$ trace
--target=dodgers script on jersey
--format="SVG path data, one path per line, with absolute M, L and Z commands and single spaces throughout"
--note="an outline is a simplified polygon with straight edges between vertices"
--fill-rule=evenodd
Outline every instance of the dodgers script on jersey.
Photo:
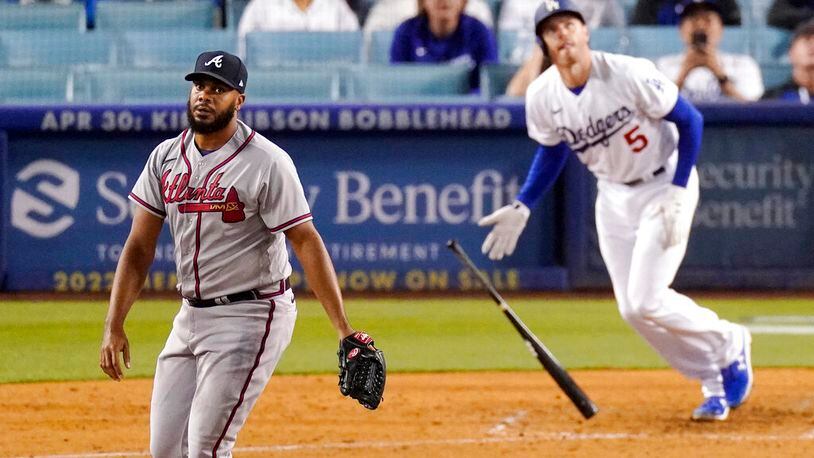
M 595 51 L 591 51 L 591 72 L 586 85 L 578 96 L 565 86 L 556 66 L 552 66 L 531 83 L 526 96 L 526 111 L 529 136 L 541 144 L 551 146 L 564 141 L 598 179 L 621 183 L 648 177 L 657 169 L 665 164 L 676 149 L 678 136 L 675 126 L 661 119 L 675 107 L 679 92 L 677 86 L 658 71 L 652 62 L 644 59 Z
M 203 300 L 256 288 L 262 293 L 279 290 L 279 282 L 289 276 L 292 270 L 282 232 L 298 224 L 311 220 L 312 216 L 293 162 L 286 152 L 239 121 L 238 130 L 222 148 L 204 155 L 196 147 L 192 133 L 187 130 L 177 137 L 163 142 L 155 148 L 129 197 L 154 215 L 168 219 L 175 243 L 175 258 L 181 295 Z

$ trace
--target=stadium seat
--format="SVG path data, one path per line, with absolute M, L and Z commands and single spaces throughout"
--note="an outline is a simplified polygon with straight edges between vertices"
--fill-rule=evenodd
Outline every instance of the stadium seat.
M 361 32 L 296 32 L 257 32 L 249 33 L 246 38 L 247 66 L 251 68 L 268 68 L 283 65 L 289 65 L 321 63 L 337 64 L 342 63 L 348 64 L 360 62 L 362 38 Z
M 764 63 L 760 66 L 763 79 L 764 85 L 767 90 L 783 84 L 790 80 L 792 73 L 791 65 L 784 63 Z
M 25 104 L 66 103 L 68 71 L 60 71 L 37 69 L 22 69 L 8 70 L 2 69 L 0 73 L 0 103 L 7 104 Z
M 83 32 L 68 30 L 27 30 L 0 32 L 0 65 L 8 67 L 42 67 L 65 66 L 85 64 L 109 64 L 114 62 L 114 49 L 112 36 L 99 32 Z
M 197 55 L 206 50 L 222 50 L 233 53 L 237 52 L 237 38 L 233 31 L 223 30 L 184 30 L 130 31 L 123 34 L 121 49 L 118 55 L 120 65 L 144 68 L 172 67 L 176 66 L 193 68 Z
M 486 64 L 481 67 L 480 72 L 481 91 L 483 96 L 488 99 L 493 99 L 502 96 L 505 92 L 506 87 L 514 74 L 515 74 L 519 67 L 518 65 L 510 64 Z
M 419 100 L 424 101 L 452 100 L 469 94 L 469 68 L 461 65 L 418 64 L 379 65 L 370 65 L 349 69 L 348 82 L 348 96 L 351 100 L 366 101 L 381 101 L 385 102 Z
M 753 56 L 761 63 L 769 63 L 788 62 L 787 52 L 790 44 L 791 36 L 791 32 L 785 30 L 772 27 L 757 28 L 754 32 L 754 43 Z
M 677 28 L 673 27 L 651 26 L 632 26 L 627 29 L 627 37 L 629 40 L 629 45 L 627 49 L 627 53 L 638 57 L 642 57 L 655 60 L 662 56 L 679 53 L 684 49 L 684 45 L 680 38 Z
M 256 72 L 250 72 L 246 93 L 247 97 L 247 103 L 267 103 L 330 102 L 337 101 L 340 97 L 340 73 L 338 69 L 327 71 L 323 68 L 289 68 L 279 68 L 272 71 Z
M 140 2 L 125 2 L 105 1 L 97 3 L 96 20 L 95 25 L 97 30 L 147 30 L 185 28 L 192 29 L 209 29 L 213 28 L 214 10 L 213 1 L 199 0 L 180 1 Z
M 384 30 L 382 31 L 376 31 L 371 33 L 367 40 L 367 62 L 377 64 L 382 64 L 389 63 L 390 52 L 394 31 L 392 30 Z
M 741 54 L 749 54 L 749 44 L 751 29 L 743 27 L 726 27 L 724 31 L 720 45 L 721 50 L 728 53 Z
M 249 2 L 249 0 L 233 0 L 228 2 L 227 3 L 227 16 L 226 23 L 228 28 L 236 30 L 239 24 L 239 22 L 245 9 Z
M 620 28 L 612 27 L 601 27 L 590 31 L 590 42 L 591 48 L 596 50 L 614 53 L 618 53 L 622 52 L 622 32 Z
M 0 30 L 21 30 L 26 29 L 49 30 L 85 30 L 85 12 L 84 5 L 78 3 L 67 5 L 43 4 L 25 5 L 0 3 Z
M 515 49 L 518 43 L 518 32 L 511 30 L 499 31 L 497 36 L 498 54 L 498 61 L 502 63 L 514 63 L 519 64 L 523 56 L 520 56 L 519 53 L 515 53 Z
M 149 70 L 126 68 L 106 68 L 108 69 L 80 70 L 74 71 L 74 100 L 83 103 L 164 103 L 173 104 L 186 103 L 191 84 L 183 80 L 188 70 L 182 69 Z

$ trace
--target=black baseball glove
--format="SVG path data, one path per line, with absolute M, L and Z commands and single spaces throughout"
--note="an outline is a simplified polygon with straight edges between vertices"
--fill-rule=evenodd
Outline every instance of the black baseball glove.
M 374 342 L 371 336 L 363 332 L 357 332 L 346 337 L 341 341 L 337 355 L 339 360 L 339 386 L 342 394 L 357 400 L 360 404 L 369 409 L 376 409 L 382 400 L 385 386 L 386 372 L 386 366 L 383 352 L 373 346 Z

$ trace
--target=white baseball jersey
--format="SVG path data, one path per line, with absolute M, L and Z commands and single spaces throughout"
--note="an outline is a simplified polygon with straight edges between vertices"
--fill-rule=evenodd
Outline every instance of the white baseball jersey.
M 760 69 L 757 63 L 751 56 L 735 54 L 718 53 L 718 60 L 724 72 L 741 95 L 752 102 L 760 99 L 764 92 L 764 87 Z M 711 70 L 705 67 L 699 67 L 690 71 L 685 80 L 681 93 L 690 100 L 696 102 L 711 102 L 724 100 L 727 98 L 722 94 L 719 82 Z M 674 81 L 678 78 L 686 54 L 676 54 L 662 57 L 656 61 L 658 69 Z
M 293 0 L 253 0 L 246 7 L 240 20 L 238 30 L 240 37 L 244 37 L 247 33 L 255 31 L 352 31 L 359 30 L 359 23 L 356 16 L 344 0 L 313 0 L 306 10 L 301 10 Z
M 238 120 L 238 129 L 232 138 L 220 149 L 204 155 L 196 148 L 192 131 L 186 130 L 178 137 L 164 141 L 153 150 L 129 197 L 150 213 L 168 220 L 174 243 L 176 268 L 179 281 L 178 288 L 183 296 L 199 299 L 207 299 L 257 288 L 262 293 L 279 290 L 280 281 L 289 276 L 291 272 L 283 231 L 313 219 L 293 162 L 286 152 Z
M 552 146 L 564 141 L 598 179 L 622 183 L 650 177 L 654 171 L 664 165 L 676 149 L 678 136 L 674 125 L 661 119 L 674 108 L 678 95 L 678 87 L 656 69 L 649 60 L 591 50 L 592 67 L 589 79 L 579 95 L 574 94 L 563 82 L 556 66 L 552 66 L 530 84 L 526 97 L 526 115 L 529 136 L 541 144 Z

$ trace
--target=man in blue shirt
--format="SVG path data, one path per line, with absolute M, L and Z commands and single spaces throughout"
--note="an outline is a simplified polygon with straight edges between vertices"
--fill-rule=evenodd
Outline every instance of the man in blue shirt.
M 792 38 L 788 53 L 792 68 L 792 77 L 788 82 L 776 88 L 771 89 L 765 94 L 764 99 L 778 99 L 799 102 L 806 105 L 811 104 L 811 98 L 814 94 L 814 18 L 798 27 Z
M 485 25 L 473 17 L 463 14 L 465 0 L 423 0 L 420 5 L 419 15 L 404 22 L 396 29 L 390 52 L 390 63 L 439 63 L 462 64 L 471 68 L 470 79 L 470 87 L 475 91 L 479 89 L 479 69 L 481 64 L 486 63 L 497 62 L 497 47 L 494 35 Z

